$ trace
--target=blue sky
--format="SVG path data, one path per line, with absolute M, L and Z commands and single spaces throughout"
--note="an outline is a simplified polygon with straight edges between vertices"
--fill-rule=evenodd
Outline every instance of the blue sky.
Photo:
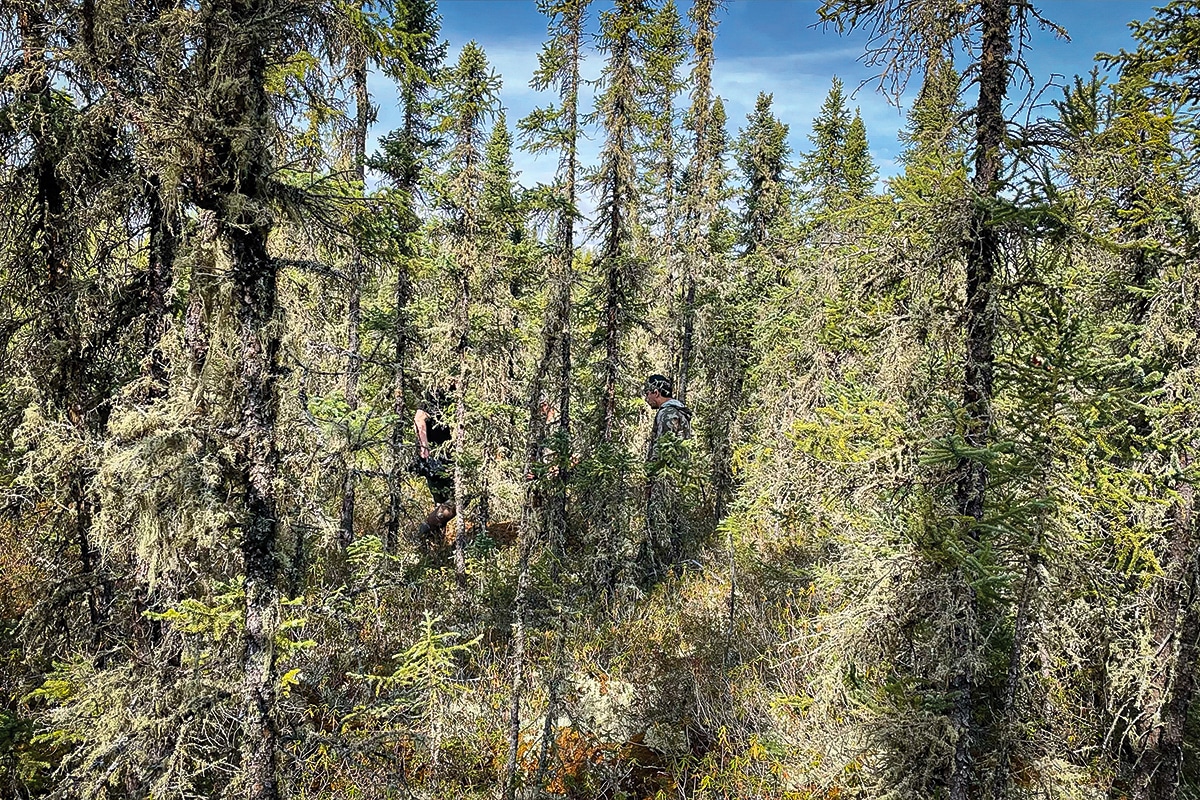
M 872 70 L 861 62 L 866 44 L 865 35 L 840 36 L 817 25 L 816 0 L 729 0 L 719 15 L 715 47 L 714 88 L 725 102 L 731 137 L 743 126 L 760 90 L 773 93 L 776 117 L 789 126 L 793 154 L 808 150 L 812 122 L 836 74 L 853 94 L 849 105 L 860 107 L 881 178 L 894 174 L 899 147 L 897 133 L 905 122 L 903 103 L 899 109 L 874 89 Z M 439 0 L 449 62 L 455 61 L 462 46 L 474 38 L 485 50 L 494 69 L 504 79 L 501 97 L 511 129 L 519 118 L 551 98 L 532 91 L 528 86 L 546 30 L 546 21 L 532 0 Z M 1035 80 L 1032 90 L 1035 96 L 1049 83 L 1061 83 L 1092 68 L 1097 51 L 1114 52 L 1131 44 L 1127 22 L 1149 18 L 1156 3 L 1145 0 L 1047 0 L 1038 6 L 1044 16 L 1066 29 L 1069 41 L 1035 29 L 1025 57 Z M 517 152 L 514 163 L 525 186 L 551 178 L 555 165 L 551 157 L 536 158 Z M 376 96 L 380 109 L 377 135 L 397 126 L 394 93 L 381 86 Z M 586 77 L 596 77 L 602 65 L 599 56 L 592 51 L 584 67 Z M 592 31 L 596 25 L 597 11 L 611 3 L 597 0 L 589 14 Z M 1031 87 L 1027 84 L 1014 88 L 1011 97 L 1024 97 Z M 1042 94 L 1043 102 L 1060 96 L 1053 86 Z M 584 148 L 588 160 L 598 146 L 594 141 Z M 676 0 L 685 13 L 689 0 Z

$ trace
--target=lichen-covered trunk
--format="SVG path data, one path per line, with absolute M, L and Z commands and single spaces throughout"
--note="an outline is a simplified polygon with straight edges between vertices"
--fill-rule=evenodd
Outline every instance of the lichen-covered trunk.
M 601 420 L 600 440 L 605 443 L 613 442 L 617 432 L 618 388 L 620 379 L 622 335 L 626 299 L 622 271 L 627 267 L 622 262 L 626 255 L 622 239 L 622 229 L 624 222 L 624 210 L 620 207 L 625 195 L 620 184 L 621 176 L 612 176 L 611 201 L 607 214 L 603 262 L 605 271 L 604 305 L 601 318 L 604 348 L 603 377 L 601 400 Z
M 95 405 L 82 395 L 88 383 L 83 353 L 84 343 L 78 316 L 68 228 L 68 188 L 58 171 L 66 131 L 56 130 L 53 90 L 46 54 L 51 27 L 40 11 L 24 6 L 16 14 L 26 82 L 21 100 L 33 111 L 30 120 L 30 170 L 34 177 L 35 196 L 25 245 L 43 275 L 30 277 L 41 289 L 40 334 L 49 357 L 45 365 L 47 398 L 54 409 L 85 438 L 90 430 L 104 429 L 96 420 Z M 105 583 L 97 575 L 97 556 L 91 539 L 95 505 L 94 497 L 88 488 L 93 474 L 84 464 L 75 464 L 69 473 L 70 497 L 68 528 L 77 545 L 80 571 L 86 578 L 84 593 L 92 642 L 99 646 L 106 618 Z
M 966 253 L 966 334 L 964 368 L 963 403 L 967 417 L 965 437 L 971 448 L 983 448 L 989 444 L 991 433 L 997 311 L 994 295 L 994 278 L 999 256 L 998 232 L 992 219 L 993 206 L 998 197 L 1002 147 L 1005 134 L 1003 107 L 1008 79 L 1007 57 L 1011 48 L 1009 22 L 1009 0 L 983 0 L 983 48 L 980 61 L 979 98 L 976 110 L 976 124 L 973 187 L 976 199 L 969 225 Z M 988 475 L 983 461 L 964 457 L 957 466 L 955 499 L 959 513 L 979 521 L 983 516 Z
M 467 367 L 467 357 L 470 344 L 470 273 L 464 268 L 460 276 L 459 319 L 459 343 L 457 349 L 458 358 L 454 437 L 454 493 L 456 534 L 454 552 L 456 580 L 460 586 L 466 586 L 465 540 L 466 536 L 465 501 L 465 475 L 463 469 L 465 454 Z
M 1151 607 L 1149 649 L 1153 655 L 1148 667 L 1148 681 L 1139 701 L 1136 720 L 1137 760 L 1134 769 L 1133 800 L 1172 800 L 1177 792 L 1181 775 L 1186 724 L 1189 709 L 1195 696 L 1200 638 L 1200 533 L 1197 527 L 1196 492 L 1193 483 L 1181 482 L 1173 505 L 1167 552 L 1163 561 L 1164 574 L 1157 580 Z M 1191 466 L 1191 458 L 1184 453 L 1179 466 L 1186 472 Z
M 162 338 L 166 334 L 169 310 L 168 299 L 172 287 L 174 262 L 178 239 L 177 225 L 168 213 L 163 200 L 161 182 L 155 175 L 147 178 L 146 195 L 149 223 L 147 302 L 143 344 L 146 353 L 142 373 L 151 380 L 151 395 L 160 396 L 165 395 L 168 379 L 168 362 L 161 346 Z
M 556 279 L 557 296 L 555 303 L 558 331 L 558 417 L 559 439 L 566 449 L 562 452 L 556 452 L 558 471 L 555 475 L 550 502 L 549 526 L 552 545 L 559 547 L 565 546 L 567 532 L 567 493 L 572 460 L 570 449 L 571 435 L 572 338 L 571 330 L 572 292 L 574 281 L 574 256 L 573 219 L 566 212 L 560 224 L 560 240 L 559 273 Z M 574 207 L 574 178 L 568 184 L 569 209 Z M 571 174 L 574 175 L 574 157 L 571 161 Z
M 680 265 L 675 252 L 678 245 L 678 199 L 675 184 L 677 177 L 674 129 L 674 106 L 668 101 L 664 115 L 670 122 L 663 138 L 663 183 L 664 183 L 662 232 L 661 243 L 665 284 L 663 293 L 666 299 L 667 319 L 672 321 L 675 316 L 674 311 L 676 286 L 679 277 L 675 274 Z M 675 335 L 673 329 L 668 328 L 668 354 L 673 348 Z
M 411 155 L 415 148 L 419 123 L 419 100 L 417 91 L 412 85 L 404 88 L 404 138 L 411 153 L 396 188 L 403 206 L 401 210 L 404 227 L 400 232 L 401 244 L 401 260 L 396 265 L 394 288 L 395 317 L 392 330 L 393 352 L 392 410 L 394 417 L 390 442 L 390 473 L 388 483 L 388 509 L 385 524 L 388 551 L 394 551 L 400 540 L 399 532 L 403 509 L 402 489 L 407 461 L 405 446 L 405 434 L 408 429 L 405 383 L 406 379 L 409 337 L 407 311 L 412 289 L 408 273 L 408 259 L 412 256 L 410 238 L 420 224 L 413 210 L 419 178 L 419 164 Z
M 684 277 L 682 297 L 682 316 L 683 322 L 680 343 L 678 382 L 675 394 L 681 403 L 686 403 L 694 359 L 695 341 L 696 299 L 696 280 L 693 266 L 688 266 L 688 274 Z
M 278 796 L 276 773 L 277 730 L 274 718 L 275 694 L 275 655 L 273 639 L 278 626 L 278 598 L 277 521 L 275 486 L 277 472 L 275 383 L 277 379 L 279 340 L 272 324 L 276 300 L 276 272 L 267 251 L 265 231 L 230 228 L 240 359 L 239 381 L 243 397 L 242 428 L 239 434 L 239 481 L 243 502 L 240 526 L 240 548 L 243 562 L 245 599 L 243 743 L 242 757 L 248 797 L 257 800 L 271 800 Z
M 991 438 L 995 340 L 997 321 L 994 280 L 999 254 L 998 234 L 991 213 L 999 192 L 999 179 L 1005 128 L 1003 108 L 1009 76 L 1008 57 L 1011 49 L 1010 0 L 980 0 L 982 45 L 978 65 L 979 96 L 975 111 L 974 164 L 973 187 L 976 195 L 966 244 L 966 326 L 963 393 L 966 445 L 975 451 L 989 446 Z M 966 654 L 979 638 L 979 632 L 970 628 L 979 624 L 977 599 L 968 576 L 959 575 L 957 604 L 969 611 L 956 626 L 950 648 L 962 659 L 949 687 L 954 701 L 950 719 L 956 731 L 953 768 L 949 788 L 950 800 L 969 800 L 972 785 L 973 747 L 978 743 L 974 717 L 974 677 Z M 969 520 L 967 536 L 969 546 L 977 544 L 981 533 L 976 525 L 983 520 L 988 477 L 985 461 L 965 456 L 957 465 L 955 479 L 955 502 L 957 514 Z
M 234 528 L 243 568 L 244 612 L 242 659 L 241 778 L 247 800 L 276 800 L 279 796 L 277 769 L 279 733 L 275 716 L 277 681 L 274 642 L 279 623 L 279 590 L 276 427 L 280 340 L 277 316 L 277 263 L 269 256 L 267 244 L 271 227 L 267 183 L 271 170 L 272 119 L 266 90 L 267 52 L 288 8 L 269 0 L 213 0 L 200 6 L 206 24 L 198 60 L 211 91 L 211 130 L 205 132 L 212 148 L 212 169 L 202 203 L 214 213 L 216 226 L 228 247 L 235 333 L 240 424 L 232 432 L 231 497 L 237 504 Z
M 504 800 L 514 800 L 517 788 L 517 773 L 519 761 L 521 705 L 526 678 L 525 658 L 526 624 L 529 603 L 530 563 L 533 546 L 533 536 L 525 535 L 519 542 L 518 579 L 513 617 L 511 653 L 510 658 L 512 677 L 512 700 L 509 710 L 506 733 L 507 745 L 506 759 L 501 788 Z M 531 511 L 528 502 L 522 514 L 521 527 L 522 535 L 528 530 Z
M 716 156 L 712 151 L 710 128 L 713 116 L 712 85 L 717 3 L 710 0 L 697 0 L 690 13 L 696 25 L 694 38 L 695 64 L 692 75 L 692 103 L 689 113 L 693 142 L 688 193 L 685 202 L 689 209 L 689 237 L 687 257 L 684 262 L 681 292 L 681 316 L 675 397 L 686 404 L 695 360 L 695 335 L 697 274 L 708 270 L 711 259 L 709 237 L 716 208 L 716 199 L 711 191 L 710 175 Z
M 361 302 L 363 275 L 363 259 L 356 246 L 352 248 L 347 278 L 346 357 L 346 370 L 344 378 L 344 395 L 351 420 L 348 424 L 339 525 L 339 540 L 344 548 L 354 540 L 354 522 L 356 502 L 355 460 L 360 438 L 352 418 L 359 404 L 358 389 L 362 367 L 360 329 L 361 325 Z M 367 63 L 365 46 L 356 42 L 350 48 L 349 66 L 354 89 L 356 113 L 353 147 L 354 174 L 361 187 L 365 192 L 365 167 L 367 135 L 372 116 L 372 109 L 367 83 Z
M 339 541 L 344 548 L 354 541 L 354 522 L 356 503 L 355 455 L 358 447 L 359 435 L 353 417 L 358 407 L 358 387 L 361 371 L 361 345 L 360 336 L 361 314 L 361 282 L 362 266 L 360 257 L 355 253 L 350 265 L 346 324 L 347 328 L 347 361 L 344 379 L 344 391 L 349 419 L 347 424 L 341 504 L 339 518 Z

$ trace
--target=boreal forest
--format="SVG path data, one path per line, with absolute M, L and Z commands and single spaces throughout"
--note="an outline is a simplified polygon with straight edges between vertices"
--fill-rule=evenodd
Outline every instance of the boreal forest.
M 83 800 L 532 798 L 832 800 L 1170 800 L 1200 797 L 1200 396 L 1200 0 L 1173 0 L 1129 23 L 1129 47 L 1100 55 L 1082 75 L 1035 75 L 1028 60 L 1033 34 L 1070 35 L 1030 0 L 827 0 L 810 4 L 811 23 L 857 42 L 878 80 L 858 90 L 905 98 L 900 161 L 882 175 L 851 87 L 828 75 L 815 120 L 780 119 L 778 98 L 763 91 L 745 119 L 731 118 L 714 87 L 723 0 L 536 0 L 546 28 L 531 86 L 543 100 L 532 114 L 505 116 L 500 76 L 479 44 L 446 41 L 434 0 L 0 0 L 0 798 Z M 523 183 L 513 158 L 537 154 L 551 178 Z

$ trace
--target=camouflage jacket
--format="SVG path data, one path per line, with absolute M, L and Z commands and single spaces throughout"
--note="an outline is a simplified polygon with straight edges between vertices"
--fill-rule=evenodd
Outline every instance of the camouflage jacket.
M 677 400 L 671 399 L 657 409 L 652 435 L 650 440 L 647 458 L 648 462 L 655 462 L 659 460 L 659 440 L 669 434 L 680 440 L 689 439 L 693 436 L 691 424 L 692 411 Z

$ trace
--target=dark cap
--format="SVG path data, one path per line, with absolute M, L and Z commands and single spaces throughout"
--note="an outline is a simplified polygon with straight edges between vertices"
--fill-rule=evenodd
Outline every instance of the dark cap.
M 646 378 L 644 389 L 645 392 L 658 391 L 661 396 L 668 397 L 672 397 L 673 391 L 673 383 L 670 378 L 659 374 L 652 374 Z

